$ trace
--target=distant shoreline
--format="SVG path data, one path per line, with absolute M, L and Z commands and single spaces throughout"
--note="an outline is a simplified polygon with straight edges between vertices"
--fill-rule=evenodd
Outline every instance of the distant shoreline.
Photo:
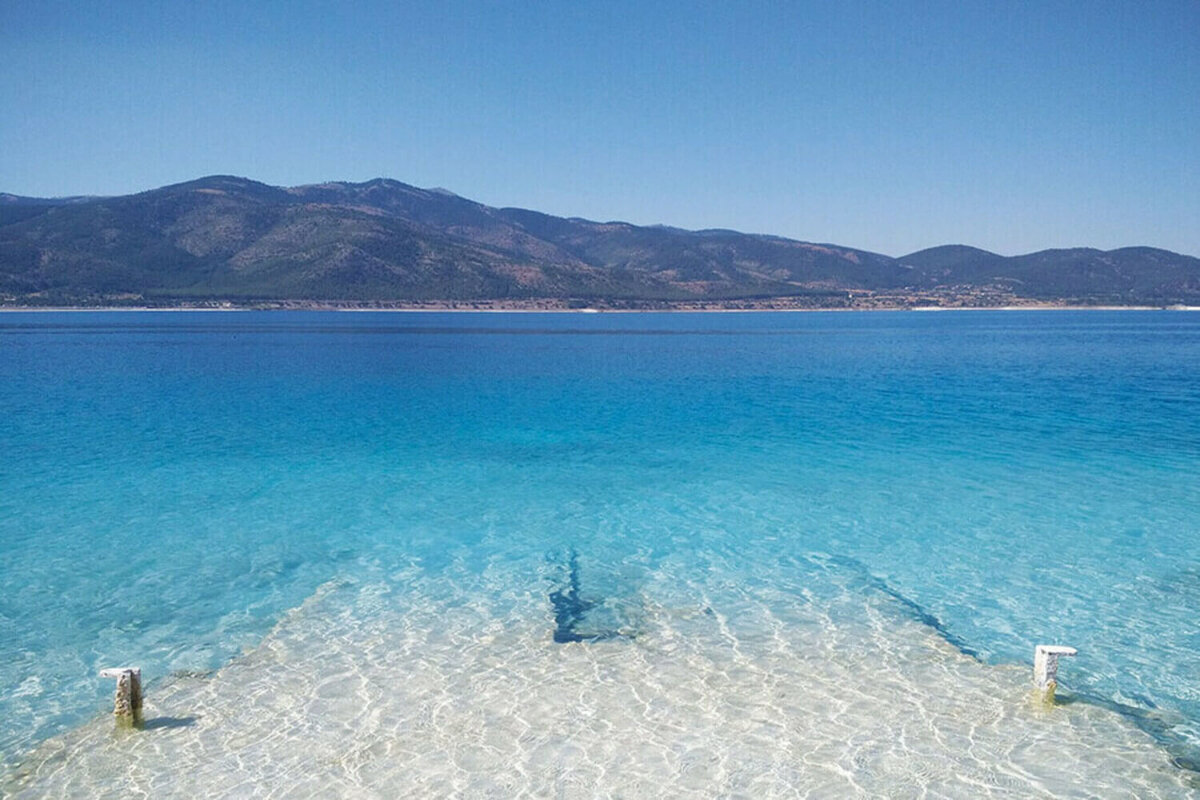
M 741 307 L 703 306 L 671 306 L 655 308 L 614 308 L 594 307 L 576 308 L 518 305 L 506 305 L 465 307 L 461 304 L 406 305 L 371 307 L 313 303 L 224 307 L 200 306 L 0 306 L 0 313 L 54 313 L 71 312 L 94 313 L 129 312 L 141 313 L 150 312 L 240 312 L 263 311 L 279 312 L 314 311 L 360 313 L 527 313 L 562 314 L 718 313 L 744 313 L 781 312 L 816 313 L 910 312 L 1049 311 L 1200 311 L 1200 306 L 1172 305 L 1167 306 L 1133 305 L 1077 305 L 1043 304 L 989 306 L 888 306 L 832 307 L 763 306 Z

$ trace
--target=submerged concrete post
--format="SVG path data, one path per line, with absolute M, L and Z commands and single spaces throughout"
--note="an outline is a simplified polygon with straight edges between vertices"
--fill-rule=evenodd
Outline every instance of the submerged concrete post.
M 142 703 L 141 674 L 141 667 L 106 668 L 99 673 L 101 678 L 116 678 L 117 684 L 114 699 L 114 714 L 120 723 L 135 724 L 141 721 Z
M 1044 703 L 1053 703 L 1057 684 L 1058 660 L 1060 656 L 1074 656 L 1078 653 L 1075 648 L 1058 645 L 1037 645 L 1035 649 L 1034 668 L 1034 681 Z

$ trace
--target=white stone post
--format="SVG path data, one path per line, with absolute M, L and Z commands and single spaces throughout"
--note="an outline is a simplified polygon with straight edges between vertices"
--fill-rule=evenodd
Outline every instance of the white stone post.
M 101 678 L 116 678 L 117 684 L 114 699 L 114 714 L 120 723 L 135 724 L 140 723 L 142 707 L 141 672 L 141 667 L 106 668 L 99 673 Z
M 1041 695 L 1042 702 L 1053 703 L 1057 684 L 1057 678 L 1058 660 L 1060 656 L 1074 656 L 1078 653 L 1075 648 L 1058 645 L 1037 645 L 1035 649 L 1034 668 L 1034 682 Z

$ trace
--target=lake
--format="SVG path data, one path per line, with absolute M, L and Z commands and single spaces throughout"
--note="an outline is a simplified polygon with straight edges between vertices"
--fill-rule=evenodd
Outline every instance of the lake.
M 1186 796 L 1200 790 L 1200 314 L 1162 310 L 838 313 L 18 312 L 0 314 L 0 746 L 3 793 L 18 796 L 218 795 L 709 796 Z M 140 664 L 146 679 L 146 730 L 115 731 L 104 667 Z M 1039 643 L 1072 645 L 1053 708 L 1032 699 L 1032 649 Z

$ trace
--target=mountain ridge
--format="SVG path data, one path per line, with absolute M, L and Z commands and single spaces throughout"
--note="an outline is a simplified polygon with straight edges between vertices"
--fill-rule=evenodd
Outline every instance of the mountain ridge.
M 128 195 L 111 197 L 29 198 L 0 193 L 0 303 L 7 305 L 102 305 L 308 304 L 387 305 L 446 303 L 593 305 L 601 307 L 744 306 L 813 307 L 907 307 L 919 305 L 997 305 L 1031 303 L 1138 305 L 1200 304 L 1200 259 L 1152 247 L 1050 249 L 1017 256 L 1003 256 L 966 245 L 942 245 L 897 258 L 856 248 L 718 228 L 693 231 L 670 226 L 560 217 L 529 209 L 487 206 L 444 189 L 424 189 L 389 178 L 280 187 L 233 175 L 212 175 Z

